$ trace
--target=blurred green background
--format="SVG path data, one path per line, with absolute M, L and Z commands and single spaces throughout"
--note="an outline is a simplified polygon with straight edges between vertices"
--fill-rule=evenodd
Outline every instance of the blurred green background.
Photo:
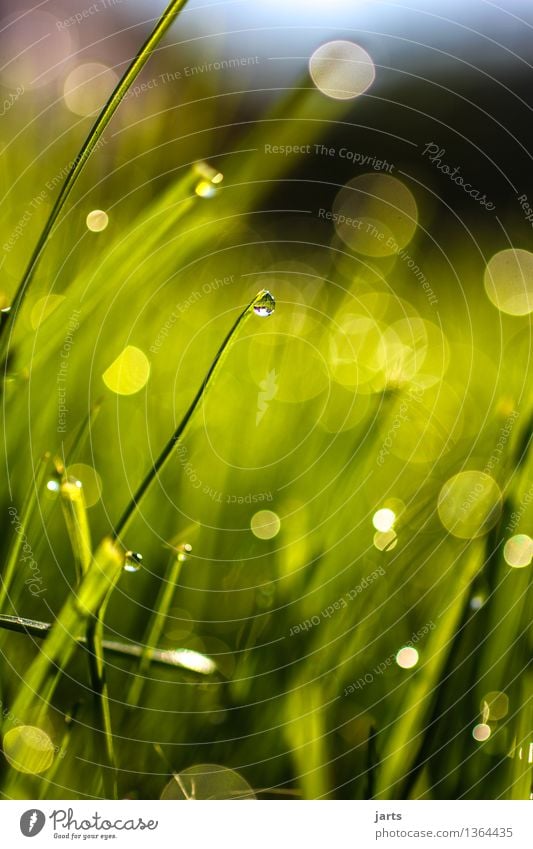
M 39 571 L 39 593 L 28 590 L 28 568 L 21 558 L 0 612 L 52 623 L 77 583 L 54 467 L 82 481 L 93 543 L 108 535 L 194 397 L 231 324 L 261 288 L 273 292 L 277 309 L 266 319 L 253 314 L 232 341 L 211 389 L 121 541 L 126 549 L 142 553 L 143 568 L 122 575 L 105 614 L 107 639 L 143 645 L 177 545 L 193 546 L 180 572 L 156 647 L 190 649 L 214 659 L 218 672 L 207 676 L 151 663 L 137 706 L 127 706 L 139 661 L 109 654 L 106 665 L 121 797 L 158 798 L 171 776 L 195 764 L 216 763 L 239 772 L 259 796 L 318 798 L 530 798 L 532 757 L 531 594 L 531 378 L 532 226 L 527 220 L 529 91 L 522 23 L 503 10 L 499 18 L 482 3 L 463 3 L 454 24 L 413 11 L 420 33 L 396 16 L 361 22 L 357 10 L 340 7 L 295 35 L 284 13 L 276 25 L 257 2 L 257 18 L 238 20 L 238 9 L 184 13 L 141 75 L 98 144 L 53 234 L 11 333 L 3 392 L 3 563 L 18 537 L 7 509 L 36 496 L 24 533 Z M 0 74 L 3 94 L 1 181 L 2 306 L 8 306 L 61 184 L 107 94 L 144 37 L 157 10 L 122 6 L 63 25 L 78 9 L 50 3 L 40 12 L 50 19 L 7 21 L 5 30 L 19 49 Z M 3 797 L 81 798 L 102 795 L 103 736 L 93 702 L 85 652 L 78 648 L 48 694 L 35 693 L 36 713 L 14 719 L 44 728 L 61 755 L 40 775 L 26 775 L 1 759 Z M 335 38 L 355 42 L 370 54 L 376 80 L 359 98 L 330 98 L 306 70 L 310 54 Z M 5 720 L 40 643 L 36 637 L 3 631 L 1 697 Z M 470 196 L 438 164 L 457 168 L 493 209 Z M 463 472 L 478 472 L 445 500 L 445 483 Z M 416 665 L 403 669 L 398 651 L 416 644 Z M 393 511 L 393 529 L 373 518 L 379 509 Z M 466 31 L 460 15 L 474 15 L 478 32 Z M 47 451 L 44 480 L 36 483 L 36 466 Z M 340 215 L 364 221 L 363 230 L 339 222 Z

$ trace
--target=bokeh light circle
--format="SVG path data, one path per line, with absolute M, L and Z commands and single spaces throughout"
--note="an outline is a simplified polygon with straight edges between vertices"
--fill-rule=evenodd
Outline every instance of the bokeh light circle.
M 419 658 L 418 651 L 413 647 L 406 646 L 400 649 L 396 656 L 396 662 L 399 667 L 403 669 L 410 669 L 417 665 Z
M 166 800 L 252 800 L 256 798 L 252 788 L 239 773 L 225 767 L 213 764 L 201 764 L 190 767 L 175 775 L 165 787 L 160 798 Z
M 533 539 L 525 534 L 518 534 L 507 540 L 504 546 L 504 557 L 507 564 L 514 568 L 523 568 L 530 565 L 533 557 Z
M 487 265 L 484 276 L 484 284 L 487 295 L 491 302 L 502 312 L 512 316 L 522 316 L 533 312 L 533 253 L 523 249 L 507 249 L 499 252 L 492 257 Z
M 344 100 L 356 98 L 365 92 L 372 84 L 375 78 L 375 66 L 369 54 L 360 46 L 350 41 L 344 40 L 337 40 L 321 45 L 312 55 L 309 62 L 309 72 L 314 83 L 321 92 L 332 99 Z
M 109 221 L 108 214 L 102 210 L 93 210 L 86 216 L 86 227 L 92 232 L 101 232 L 107 228 Z
M 120 395 L 129 395 L 137 393 L 146 385 L 150 375 L 150 363 L 143 351 L 134 346 L 127 346 L 118 356 L 102 375 L 103 381 L 110 390 Z
M 93 116 L 103 107 L 118 82 L 117 74 L 109 67 L 101 63 L 86 63 L 80 65 L 70 72 L 65 81 L 63 92 L 65 104 L 72 113 L 82 117 Z
M 278 515 L 272 511 L 268 510 L 260 510 L 252 516 L 250 525 L 252 532 L 258 539 L 267 540 L 274 538 L 279 532 L 281 523 Z
M 337 234 L 352 251 L 374 258 L 381 258 L 395 255 L 411 241 L 417 228 L 418 210 L 416 201 L 410 190 L 402 181 L 390 175 L 377 173 L 368 173 L 352 179 L 338 193 L 333 204 L 333 219 Z
M 11 729 L 6 733 L 3 739 L 3 748 L 4 754 L 10 766 L 22 773 L 36 775 L 45 772 L 53 763 L 55 748 L 48 734 L 38 726 L 22 725 Z
M 440 492 L 438 500 L 438 511 L 439 517 L 445 529 L 455 536 L 462 539 L 471 539 L 482 536 L 488 532 L 496 523 L 501 513 L 502 505 L 502 496 L 498 486 L 492 477 L 482 471 L 465 471 L 456 475 L 446 482 Z
M 472 732 L 472 736 L 476 742 L 482 742 L 487 741 L 491 734 L 491 729 L 489 725 L 485 723 L 480 723 L 475 726 Z

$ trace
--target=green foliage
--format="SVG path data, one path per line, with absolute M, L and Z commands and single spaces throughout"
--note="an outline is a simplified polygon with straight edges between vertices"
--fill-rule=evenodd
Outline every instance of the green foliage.
M 283 147 L 309 144 L 344 126 L 345 108 L 303 85 L 219 142 L 206 165 L 198 113 L 180 103 L 180 134 L 170 147 L 164 118 L 147 121 L 118 103 L 184 2 L 173 2 L 93 126 L 60 191 L 48 192 L 46 214 L 34 216 L 5 264 L 5 296 L 15 305 L 3 336 L 5 352 L 3 453 L 7 464 L 1 507 L 10 519 L 2 539 L 1 613 L 36 621 L 1 620 L 3 735 L 23 726 L 43 728 L 55 747 L 52 763 L 43 773 L 19 770 L 2 758 L 2 793 L 16 798 L 159 797 L 172 777 L 197 764 L 220 764 L 238 771 L 258 793 L 285 792 L 306 798 L 528 798 L 531 791 L 530 753 L 533 707 L 530 568 L 510 568 L 503 555 L 504 542 L 531 526 L 531 383 L 524 379 L 529 353 L 528 319 L 502 317 L 480 293 L 482 269 L 460 245 L 455 256 L 457 277 L 470 281 L 474 310 L 458 322 L 456 298 L 446 298 L 450 272 L 418 231 L 408 251 L 424 258 L 433 287 L 442 294 L 437 313 L 399 258 L 365 259 L 353 253 L 317 215 L 315 199 L 295 199 L 290 210 L 278 210 L 276 191 L 292 192 L 295 160 L 265 152 L 265 138 Z M 463 470 L 489 469 L 502 494 L 484 534 L 463 540 L 448 533 L 438 516 L 438 496 L 447 480 Z M 70 135 L 25 173 L 34 151 L 6 150 L 2 157 L 3 182 L 21 181 L 1 210 L 7 236 L 37 179 L 60 172 L 71 155 Z M 337 334 L 353 317 L 379 321 L 384 336 L 394 326 L 399 337 L 382 360 L 353 334 L 357 352 L 346 358 Z M 375 545 L 373 512 L 392 504 L 396 510 L 395 543 Z M 68 475 L 73 462 L 98 471 L 102 495 L 89 500 Z M 259 510 L 273 511 L 280 520 L 279 534 L 270 536 L 252 533 L 251 520 Z M 490 692 L 507 693 L 510 710 L 498 719 L 484 716 L 484 701 Z M 128 372 L 113 365 L 128 347 L 144 353 L 150 372 L 143 379 L 141 360 Z M 399 667 L 395 655 L 410 641 L 416 644 L 420 662 L 411 670 Z M 108 210 L 109 226 L 100 233 L 87 231 L 86 216 L 94 208 Z M 277 310 L 265 320 L 254 310 L 266 289 L 274 293 Z M 142 552 L 143 568 L 124 572 L 126 552 Z M 472 738 L 472 728 L 483 720 L 492 736 L 481 745 Z M 351 384 L 342 370 L 356 362 L 361 374 Z M 205 100 L 206 127 L 217 113 Z M 115 391 L 126 377 L 135 392 Z M 493 348 L 503 321 L 501 349 Z

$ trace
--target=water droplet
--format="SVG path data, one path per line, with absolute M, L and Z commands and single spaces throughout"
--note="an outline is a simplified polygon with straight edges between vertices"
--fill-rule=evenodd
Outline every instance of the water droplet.
M 69 486 L 74 487 L 81 490 L 83 487 L 81 480 L 75 476 L 70 475 L 62 482 L 62 486 Z
M 261 317 L 269 317 L 274 311 L 276 306 L 274 296 L 267 290 L 265 290 L 259 294 L 254 306 L 254 310 L 257 315 Z
M 125 556 L 124 569 L 125 571 L 133 573 L 139 571 L 142 565 L 143 559 L 142 555 L 140 553 L 131 551 L 127 551 Z
M 60 483 L 58 480 L 54 479 L 50 479 L 47 483 L 46 485 L 46 489 L 51 493 L 58 493 L 60 489 Z
M 188 556 L 192 550 L 192 545 L 185 543 L 178 546 L 177 560 L 182 563 L 186 561 Z
M 195 174 L 200 178 L 195 187 L 195 192 L 199 197 L 206 198 L 213 198 L 218 192 L 218 188 L 223 179 L 223 174 L 205 162 L 201 161 L 195 164 L 194 169 Z
M 205 180 L 201 180 L 195 187 L 195 192 L 199 197 L 206 198 L 210 198 L 214 197 L 217 193 L 217 187 L 212 183 Z
M 470 601 L 470 608 L 473 610 L 479 610 L 483 606 L 485 602 L 485 598 L 481 595 L 474 595 Z

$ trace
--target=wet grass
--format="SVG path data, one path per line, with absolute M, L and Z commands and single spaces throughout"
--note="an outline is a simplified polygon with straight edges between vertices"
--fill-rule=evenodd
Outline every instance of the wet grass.
M 0 615 L 2 732 L 1 793 L 14 798 L 158 797 L 173 775 L 199 763 L 216 763 L 237 771 L 261 795 L 313 798 L 529 798 L 531 791 L 531 569 L 511 569 L 502 554 L 505 541 L 531 526 L 531 384 L 527 377 L 529 342 L 527 320 L 513 319 L 495 345 L 501 318 L 480 294 L 465 243 L 458 244 L 453 266 L 472 280 L 469 310 L 459 317 L 456 299 L 446 297 L 449 279 L 419 234 L 408 250 L 425 261 L 440 297 L 438 311 L 395 263 L 353 255 L 316 213 L 349 177 L 293 175 L 305 162 L 265 153 L 265 141 L 295 147 L 340 131 L 351 137 L 357 122 L 345 104 L 324 99 L 306 82 L 268 102 L 257 121 L 243 120 L 203 162 L 203 136 L 184 104 L 176 148 L 167 147 L 168 108 L 150 119 L 118 109 L 123 96 L 184 4 L 174 1 L 142 48 L 89 132 L 61 188 L 41 219 L 35 216 L 5 264 L 5 297 L 13 308 L 4 322 L 3 455 L 5 460 Z M 480 538 L 460 539 L 446 532 L 436 511 L 443 484 L 462 469 L 484 469 L 490 462 L 501 493 L 500 516 Z M 333 380 L 337 328 L 352 314 L 405 330 L 386 363 L 363 345 L 354 352 L 360 383 Z M 147 355 L 151 376 L 129 395 L 113 392 L 101 377 L 128 345 Z M 383 505 L 395 508 L 395 539 L 381 544 L 371 517 Z M 251 519 L 258 510 L 272 510 L 281 521 L 278 535 L 251 533 Z M 394 658 L 416 633 L 419 662 L 413 669 L 401 669 Z M 110 226 L 102 233 L 88 233 L 84 218 L 94 207 L 108 210 Z M 485 715 L 487 693 L 507 694 L 509 710 L 498 718 Z M 94 481 L 71 479 L 73 462 L 97 470 L 102 489 L 94 496 Z M 70 156 L 66 142 L 46 168 L 37 156 L 32 175 L 52 172 Z M 20 170 L 19 149 L 3 152 L 5 184 Z M 8 190 L 3 210 L 6 234 L 20 210 Z M 36 755 L 35 736 L 23 737 L 25 727 L 41 730 L 50 746 Z M 209 126 L 223 123 L 207 97 L 201 108 Z M 517 416 L 496 462 L 494 449 L 512 414 Z M 490 738 L 479 744 L 471 734 L 477 723 L 490 726 Z M 159 152 L 143 164 L 143 146 Z

